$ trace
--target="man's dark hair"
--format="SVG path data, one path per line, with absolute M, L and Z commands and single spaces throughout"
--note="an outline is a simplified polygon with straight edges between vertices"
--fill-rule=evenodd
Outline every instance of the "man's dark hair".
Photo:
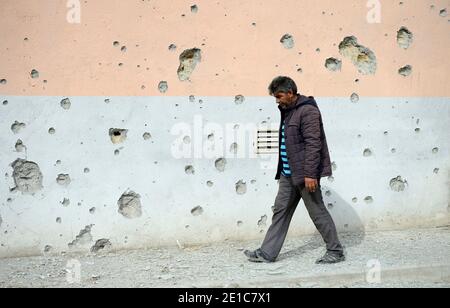
M 270 95 L 274 95 L 279 92 L 286 93 L 292 92 L 293 94 L 297 94 L 297 87 L 295 83 L 291 78 L 283 76 L 279 76 L 274 79 L 271 83 L 268 88 L 269 92 Z

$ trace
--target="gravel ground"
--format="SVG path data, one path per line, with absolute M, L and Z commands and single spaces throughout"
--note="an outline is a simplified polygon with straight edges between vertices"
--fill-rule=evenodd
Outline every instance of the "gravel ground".
M 209 245 L 181 248 L 173 247 L 132 251 L 104 251 L 96 254 L 74 255 L 59 255 L 4 259 L 0 259 L 0 288 L 17 287 L 158 287 L 169 288 L 188 287 L 222 287 L 231 288 L 254 287 L 303 287 L 307 288 L 322 287 L 411 287 L 415 288 L 430 287 L 450 287 L 450 227 L 401 231 L 369 232 L 365 234 L 340 234 L 341 239 L 346 248 L 347 261 L 339 264 L 329 265 L 315 265 L 315 260 L 324 253 L 324 244 L 318 235 L 293 238 L 289 236 L 276 263 L 258 264 L 248 262 L 242 252 L 245 248 L 254 249 L 258 247 L 261 241 L 216 243 Z

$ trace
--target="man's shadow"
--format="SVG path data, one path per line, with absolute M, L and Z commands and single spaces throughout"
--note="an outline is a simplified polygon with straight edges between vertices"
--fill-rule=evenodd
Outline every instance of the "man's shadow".
M 354 206 L 340 197 L 337 193 L 328 187 L 324 186 L 321 186 L 322 194 L 324 203 L 332 217 L 337 229 L 340 240 L 345 249 L 359 245 L 363 242 L 365 235 L 365 227 L 359 216 L 354 209 Z M 278 260 L 301 255 L 309 251 L 323 247 L 325 250 L 325 244 L 317 229 L 314 234 L 307 239 L 305 244 L 297 248 L 284 252 L 279 255 Z M 303 201 L 300 201 L 299 206 L 304 206 Z

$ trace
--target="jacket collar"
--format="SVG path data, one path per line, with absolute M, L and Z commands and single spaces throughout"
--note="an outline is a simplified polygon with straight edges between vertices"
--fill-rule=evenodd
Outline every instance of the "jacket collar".
M 298 96 L 296 102 L 287 107 L 281 107 L 279 104 L 278 108 L 281 112 L 282 113 L 287 113 L 293 110 L 298 108 L 303 105 L 308 104 L 314 105 L 317 106 L 317 104 L 313 96 L 306 96 L 298 94 L 297 93 Z

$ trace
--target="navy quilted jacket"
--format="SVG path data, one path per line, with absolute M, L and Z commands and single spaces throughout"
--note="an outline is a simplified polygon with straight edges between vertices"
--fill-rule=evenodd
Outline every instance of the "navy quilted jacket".
M 280 132 L 279 141 L 281 144 L 281 126 L 285 121 L 285 139 L 287 156 L 292 175 L 293 184 L 296 185 L 304 184 L 304 177 L 319 179 L 323 177 L 332 175 L 331 162 L 322 120 L 321 114 L 314 97 L 299 95 L 297 101 L 291 105 L 285 108 L 278 106 L 281 113 Z M 282 164 L 281 155 L 279 154 L 277 173 L 275 179 L 279 180 L 282 168 Z

